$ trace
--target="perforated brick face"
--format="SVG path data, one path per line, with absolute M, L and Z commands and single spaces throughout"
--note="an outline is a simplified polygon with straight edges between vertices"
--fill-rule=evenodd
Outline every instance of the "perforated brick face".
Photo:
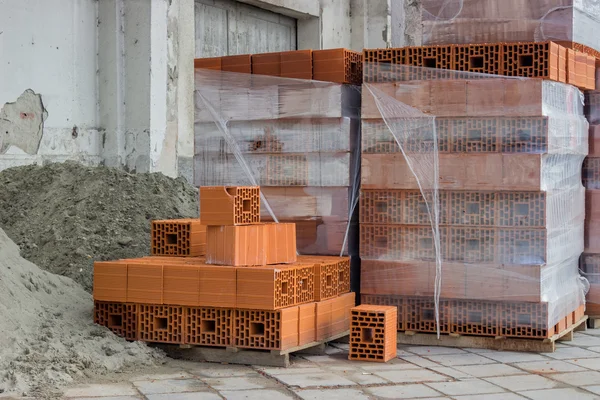
M 204 346 L 231 346 L 233 341 L 233 329 L 234 325 L 233 316 L 233 310 L 229 309 L 198 307 L 191 307 L 186 309 L 185 323 L 185 343 Z
M 350 342 L 349 359 L 354 360 L 384 362 L 396 357 L 396 339 L 397 311 L 396 307 L 367 305 L 351 308 L 350 335 Z
M 153 221 L 151 229 L 151 254 L 154 256 L 190 256 L 195 257 L 205 255 L 206 249 L 206 226 L 202 225 L 199 219 L 195 220 L 173 220 Z
M 235 310 L 235 347 L 270 350 L 283 350 L 290 347 L 297 346 L 298 340 L 298 320 L 299 316 L 298 307 L 291 307 L 286 309 L 274 311 L 240 310 Z
M 235 215 L 234 219 L 236 224 L 248 224 L 260 222 L 260 192 L 259 188 L 251 187 L 236 187 L 235 202 Z
M 178 306 L 138 304 L 138 332 L 139 340 L 147 342 L 168 343 L 180 344 L 184 342 L 184 325 L 185 321 L 184 314 L 185 307 Z
M 137 340 L 137 304 L 113 303 L 94 301 L 94 323 L 98 324 L 107 328 L 117 335 L 127 339 L 128 340 Z

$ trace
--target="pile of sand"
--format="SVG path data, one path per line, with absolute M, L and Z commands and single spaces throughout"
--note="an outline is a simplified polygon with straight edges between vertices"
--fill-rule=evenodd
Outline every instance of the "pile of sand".
M 53 397 L 56 388 L 82 378 L 151 365 L 162 362 L 163 356 L 140 342 L 129 343 L 104 328 L 94 325 L 92 319 L 93 302 L 90 295 L 71 279 L 46 272 L 19 256 L 19 249 L 0 228 L 0 393 L 7 392 L 39 398 Z
M 22 256 L 47 271 L 72 278 L 88 291 L 92 288 L 93 261 L 149 256 L 150 224 L 151 219 L 165 219 L 198 217 L 199 211 L 197 190 L 181 179 L 172 179 L 160 174 L 129 174 L 123 171 L 107 167 L 91 168 L 72 162 L 12 168 L 0 172 L 0 226 L 20 248 Z

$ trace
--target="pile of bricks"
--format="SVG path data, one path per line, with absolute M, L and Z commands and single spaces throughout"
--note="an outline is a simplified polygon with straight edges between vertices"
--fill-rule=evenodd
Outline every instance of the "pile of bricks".
M 365 50 L 365 72 L 364 81 L 369 82 L 380 82 L 404 80 L 408 81 L 425 79 L 442 78 L 447 76 L 442 70 L 448 70 L 519 77 L 540 78 L 570 84 L 585 90 L 595 89 L 595 72 L 596 58 L 583 52 L 565 47 L 553 42 L 527 42 L 523 43 L 511 43 L 455 45 L 408 47 L 396 49 L 377 49 Z M 399 69 L 400 65 L 438 69 L 442 71 L 433 71 L 421 68 Z M 475 75 L 465 76 L 474 79 Z
M 355 304 L 355 296 L 350 290 L 350 263 L 348 257 L 296 256 L 295 227 L 291 224 L 260 223 L 260 193 L 258 187 L 202 187 L 200 191 L 201 204 L 200 219 L 152 221 L 152 257 L 94 263 L 94 321 L 126 339 L 150 342 L 270 350 L 288 350 L 340 336 L 349 330 L 350 310 Z
M 294 76 L 300 78 L 320 77 L 337 82 L 346 82 L 326 74 L 317 75 L 319 64 L 337 64 L 326 60 L 338 53 L 347 58 L 351 51 L 340 50 L 267 54 L 244 56 L 254 72 L 268 73 L 270 60 L 281 67 L 282 74 L 274 76 L 263 76 L 225 72 L 217 73 L 200 68 L 196 70 L 197 103 L 196 108 L 194 171 L 196 186 L 231 186 L 260 185 L 263 197 L 262 220 L 296 223 L 297 244 L 300 254 L 338 255 L 343 254 L 356 255 L 356 229 L 347 230 L 349 223 L 358 223 L 351 215 L 353 199 L 357 197 L 357 178 L 360 156 L 360 91 L 356 86 L 342 83 L 328 83 L 302 79 L 282 79 L 290 76 L 282 71 L 305 69 L 306 74 Z M 220 57 L 222 71 L 232 71 L 223 67 L 225 60 L 239 58 L 243 56 Z M 296 58 L 296 67 L 283 67 Z M 201 59 L 196 62 L 206 66 L 210 60 Z M 308 62 L 301 62 L 304 55 L 310 56 Z
M 255 54 L 229 56 L 194 59 L 194 68 L 250 74 L 273 76 L 277 77 L 332 82 L 343 84 L 361 85 L 362 81 L 362 53 L 340 48 L 338 49 L 314 50 L 302 50 Z
M 589 132 L 589 154 L 583 164 L 582 178 L 586 191 L 585 250 L 581 260 L 581 269 L 590 284 L 590 289 L 587 296 L 587 314 L 594 317 L 600 317 L 600 91 L 590 91 L 585 94 L 586 104 L 585 113 L 590 125 Z
M 360 223 L 361 303 L 396 306 L 398 331 L 436 332 L 435 278 L 441 276 L 439 312 L 440 333 L 451 334 L 546 339 L 581 321 L 584 311 L 584 287 L 577 268 L 583 247 L 585 193 L 580 181 L 580 166 L 588 150 L 588 125 L 584 117 L 581 92 L 567 81 L 584 88 L 591 87 L 591 58 L 582 53 L 582 77 L 569 81 L 569 56 L 572 51 L 550 42 L 462 46 L 454 45 L 365 51 L 362 121 Z M 435 204 L 438 212 L 439 252 L 431 222 Z M 483 75 L 479 72 L 524 77 L 519 79 Z M 436 204 L 433 200 L 434 188 L 439 188 Z M 526 63 L 530 68 L 520 68 L 518 63 Z M 435 259 L 441 260 L 441 275 Z
M 508 2 L 500 0 L 421 0 L 421 7 L 423 24 L 421 42 L 426 45 L 451 44 L 486 43 L 550 40 L 572 44 L 594 49 L 600 50 L 600 38 L 597 34 L 598 12 L 597 2 L 586 0 L 577 2 L 570 0 L 517 0 Z

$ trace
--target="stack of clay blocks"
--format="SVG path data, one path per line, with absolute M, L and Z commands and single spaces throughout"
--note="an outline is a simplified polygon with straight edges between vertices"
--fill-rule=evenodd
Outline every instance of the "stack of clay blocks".
M 391 359 L 396 358 L 397 354 L 396 332 L 397 328 L 397 308 L 393 306 L 369 305 L 363 304 L 351 310 L 349 357 L 350 360 L 379 362 L 386 362 Z
M 315 50 L 303 50 L 241 55 L 194 59 L 194 68 L 250 74 L 273 76 L 277 77 L 330 82 L 336 83 L 360 85 L 363 79 L 362 66 L 362 53 L 342 48 L 337 49 Z
M 448 70 L 519 77 L 540 78 L 570 84 L 585 90 L 595 89 L 595 72 L 596 58 L 583 52 L 565 47 L 553 42 L 518 42 L 516 43 L 492 43 L 480 44 L 427 46 L 365 50 L 364 58 L 366 63 L 364 81 L 369 82 L 385 82 L 391 80 L 415 80 L 444 78 L 443 70 Z M 399 69 L 390 69 L 390 64 L 397 66 L 402 65 L 442 70 L 433 72 L 423 68 L 404 69 L 402 74 L 396 73 Z M 471 80 L 476 75 L 470 75 Z
M 94 321 L 126 339 L 150 342 L 267 350 L 289 350 L 341 336 L 349 330 L 350 310 L 355 304 L 355 296 L 350 291 L 350 263 L 347 257 L 296 256 L 294 223 L 261 223 L 260 218 L 260 192 L 258 187 L 201 187 L 200 192 L 200 214 L 203 226 L 205 255 L 182 257 L 180 253 L 191 253 L 190 249 L 177 249 L 160 252 L 165 246 L 186 243 L 196 230 L 195 221 L 154 221 L 152 241 L 155 256 L 94 263 Z M 164 236 L 177 234 L 178 241 Z
M 589 282 L 590 289 L 587 295 L 586 314 L 596 317 L 600 315 L 600 91 L 587 91 L 585 95 L 585 113 L 589 123 L 589 154 L 583 164 L 582 180 L 586 190 L 585 249 L 581 259 L 581 270 Z
M 579 167 L 587 153 L 587 123 L 584 116 L 581 92 L 573 85 L 535 78 L 506 78 L 467 72 L 398 65 L 390 62 L 383 69 L 385 81 L 369 82 L 370 76 L 365 75 L 362 105 L 362 137 L 360 217 L 361 303 L 396 306 L 398 310 L 398 329 L 402 331 L 436 332 L 434 293 L 436 274 L 436 256 L 441 260 L 440 329 L 442 333 L 488 336 L 546 338 L 579 321 L 584 309 L 584 288 L 578 272 L 578 260 L 583 250 L 584 194 Z M 439 188 L 438 203 L 439 253 L 435 249 L 435 238 L 431 225 L 434 185 Z M 439 176 L 434 175 L 436 163 L 439 167 Z
M 359 54 L 344 49 L 288 52 L 225 57 L 219 58 L 220 71 L 210 70 L 210 65 L 216 60 L 197 59 L 196 79 L 197 95 L 196 108 L 194 172 L 196 186 L 239 186 L 260 185 L 264 198 L 260 213 L 263 220 L 296 223 L 298 251 L 302 254 L 338 255 L 342 254 L 357 255 L 356 244 L 357 221 L 354 217 L 354 229 L 348 229 L 353 200 L 357 197 L 357 182 L 360 163 L 360 88 L 348 83 L 356 83 L 355 74 L 363 72 Z M 231 62 L 238 66 L 233 74 L 234 69 L 223 66 Z M 327 80 L 331 82 L 320 82 L 309 79 Z
M 591 0 L 576 1 L 568 0 L 520 0 L 508 2 L 501 0 L 423 0 L 420 5 L 422 21 L 421 43 L 425 45 L 518 42 L 545 41 L 550 40 L 562 42 L 575 48 L 580 46 L 595 50 L 600 50 L 600 38 L 597 34 L 598 21 L 600 20 L 600 12 L 595 1 Z

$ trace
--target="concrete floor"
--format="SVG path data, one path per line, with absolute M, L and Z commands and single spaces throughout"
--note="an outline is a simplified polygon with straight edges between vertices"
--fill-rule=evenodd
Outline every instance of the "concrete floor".
M 437 347 L 398 347 L 398 358 L 386 364 L 347 361 L 347 345 L 336 344 L 327 348 L 327 355 L 295 357 L 291 368 L 267 368 L 175 361 L 158 375 L 133 376 L 116 383 L 105 383 L 81 385 L 67 389 L 64 396 L 69 399 L 134 400 L 250 399 L 264 400 L 275 399 L 414 399 L 501 400 L 524 399 L 556 400 L 600 399 L 600 328 L 575 334 L 574 341 L 560 343 L 556 352 L 543 354 L 503 352 L 477 349 L 461 349 Z

